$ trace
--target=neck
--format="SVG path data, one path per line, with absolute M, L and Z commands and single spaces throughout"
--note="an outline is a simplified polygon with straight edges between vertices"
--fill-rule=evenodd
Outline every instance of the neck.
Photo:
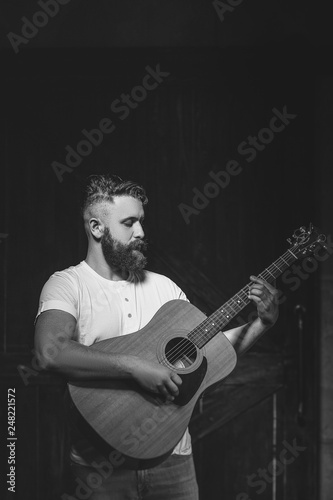
M 87 256 L 85 262 L 97 273 L 104 278 L 113 281 L 127 280 L 128 276 L 127 271 L 123 271 L 116 269 L 110 267 L 106 261 L 102 253 L 97 253 L 88 248 Z

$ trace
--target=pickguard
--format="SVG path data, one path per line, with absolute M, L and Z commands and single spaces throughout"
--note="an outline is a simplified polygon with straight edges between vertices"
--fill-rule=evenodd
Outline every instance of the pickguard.
M 173 402 L 179 406 L 185 406 L 193 397 L 197 392 L 201 384 L 205 377 L 207 370 L 207 360 L 204 356 L 200 365 L 196 370 L 189 373 L 178 373 L 178 374 L 182 380 L 182 385 L 181 383 L 179 395 L 175 398 Z

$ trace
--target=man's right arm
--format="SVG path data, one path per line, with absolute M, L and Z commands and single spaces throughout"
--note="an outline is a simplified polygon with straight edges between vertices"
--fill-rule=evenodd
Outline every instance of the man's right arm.
M 173 371 L 162 365 L 141 360 L 133 355 L 122 355 L 102 352 L 92 347 L 83 345 L 74 340 L 76 321 L 72 315 L 64 311 L 52 309 L 44 312 L 38 317 L 35 332 L 35 351 L 41 368 L 62 374 L 71 380 L 103 379 L 108 378 L 133 379 L 148 391 L 162 395 L 170 399 L 178 394 L 178 387 L 181 383 L 180 377 Z

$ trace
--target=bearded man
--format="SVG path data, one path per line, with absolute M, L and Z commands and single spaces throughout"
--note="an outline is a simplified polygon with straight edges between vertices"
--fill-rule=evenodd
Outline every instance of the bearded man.
M 167 277 L 146 270 L 144 230 L 142 226 L 147 199 L 144 189 L 136 183 L 110 175 L 96 175 L 89 178 L 82 209 L 85 230 L 88 238 L 87 258 L 77 265 L 53 274 L 43 287 L 36 320 L 35 348 L 40 364 L 43 368 L 63 375 L 70 380 L 125 379 L 134 381 L 148 393 L 158 394 L 167 401 L 172 401 L 178 394 L 182 381 L 176 372 L 161 364 L 144 360 L 134 355 L 106 353 L 93 348 L 94 343 L 113 337 L 130 334 L 144 328 L 163 304 L 174 299 L 188 300 L 181 289 Z M 111 474 L 103 474 L 103 480 L 91 486 L 89 498 L 93 500 L 113 500 L 134 499 L 157 500 L 198 500 L 198 492 L 189 433 L 187 429 L 182 438 L 168 458 L 159 465 L 147 470 L 133 470 L 115 467 Z M 277 291 L 271 285 L 256 277 L 250 277 L 253 283 L 249 297 L 257 304 L 258 316 L 252 323 L 224 332 L 238 354 L 245 352 L 277 319 Z M 105 459 L 98 447 L 77 429 L 72 427 L 70 456 L 73 484 L 84 485 Z

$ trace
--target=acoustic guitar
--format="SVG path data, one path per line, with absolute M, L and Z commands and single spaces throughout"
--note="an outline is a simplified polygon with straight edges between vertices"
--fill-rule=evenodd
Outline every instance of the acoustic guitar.
M 250 282 L 216 311 L 208 317 L 193 305 L 183 300 L 173 300 L 163 305 L 146 326 L 136 333 L 106 340 L 96 343 L 93 348 L 107 353 L 130 354 L 146 360 L 160 363 L 175 371 L 182 379 L 179 395 L 171 402 L 167 403 L 157 395 L 144 391 L 136 382 L 114 379 L 70 382 L 68 385 L 71 398 L 78 415 L 84 420 L 86 430 L 93 433 L 101 443 L 113 450 L 117 450 L 126 461 L 126 467 L 137 469 L 152 467 L 163 461 L 172 451 L 183 435 L 188 425 L 195 405 L 200 395 L 209 387 L 223 380 L 236 366 L 236 353 L 223 331 L 229 322 L 250 303 L 249 294 Z M 310 224 L 308 229 L 302 227 L 296 230 L 291 239 L 286 240 L 291 244 L 289 249 L 257 276 L 271 283 L 286 270 L 297 259 L 310 256 L 325 247 L 326 237 Z

